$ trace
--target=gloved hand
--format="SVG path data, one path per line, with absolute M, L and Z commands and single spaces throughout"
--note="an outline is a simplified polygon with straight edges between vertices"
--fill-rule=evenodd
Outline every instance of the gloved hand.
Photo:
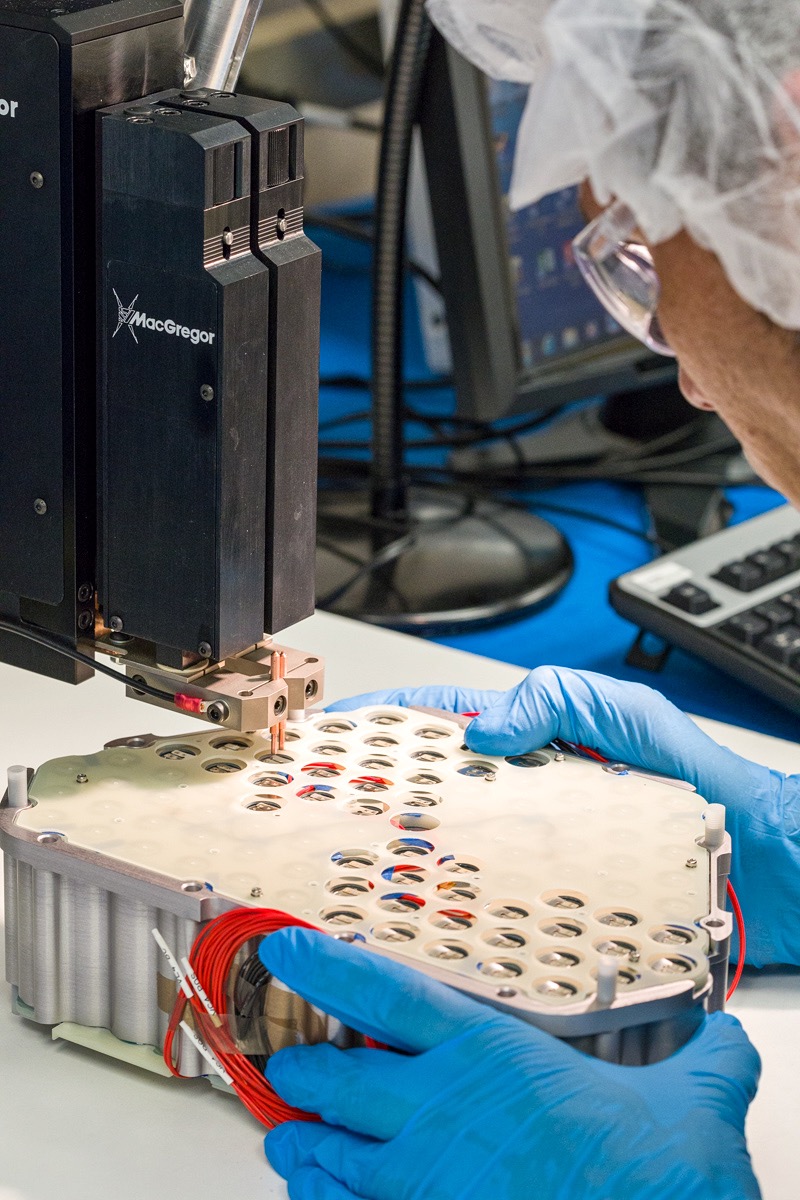
M 609 758 L 683 779 L 693 784 L 707 801 L 725 804 L 733 846 L 732 881 L 742 906 L 747 932 L 747 962 L 758 967 L 775 962 L 800 965 L 800 779 L 751 763 L 716 743 L 660 694 L 646 687 L 578 671 L 545 667 L 534 670 L 518 687 L 505 693 L 442 687 L 397 690 L 359 697 L 331 706 L 341 712 L 371 704 L 413 705 L 482 714 L 466 730 L 466 744 L 477 753 L 504 756 L 540 748 L 556 738 L 596 748 Z
M 267 1079 L 290 1104 L 320 1113 L 323 1124 L 289 1123 L 270 1132 L 264 1144 L 271 1165 L 288 1180 L 291 1200 L 554 1200 L 748 1200 L 760 1196 L 744 1140 L 745 1114 L 757 1088 L 759 1058 L 736 1019 L 720 1013 L 707 1018 L 696 1036 L 670 1059 L 647 1067 L 624 1067 L 591 1058 L 514 1017 L 501 1014 L 422 974 L 317 932 L 289 928 L 267 937 L 258 951 L 266 969 L 311 1002 L 350 1025 L 412 1055 L 367 1049 L 342 1051 L 328 1045 L 283 1049 L 268 1062 Z

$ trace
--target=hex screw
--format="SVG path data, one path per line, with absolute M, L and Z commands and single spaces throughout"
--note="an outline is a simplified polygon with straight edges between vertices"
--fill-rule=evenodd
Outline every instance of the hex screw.
M 693 869 L 697 867 L 698 863 L 697 859 L 693 858 L 690 858 L 686 860 L 685 866 L 690 869 Z
M 234 243 L 234 234 L 230 229 L 226 229 L 223 233 L 222 238 L 222 242 L 225 247 L 231 248 Z
M 30 182 L 32 187 L 37 190 L 41 190 L 45 184 L 45 179 L 42 173 L 38 171 L 33 171 L 30 176 Z
M 261 887 L 252 887 L 250 894 L 251 898 L 258 899 L 262 897 L 263 891 Z
M 203 385 L 200 390 L 201 398 L 206 402 L 210 402 L 214 400 L 215 396 L 215 389 L 210 385 Z
M 318 692 L 318 683 L 314 680 L 310 680 L 305 687 L 305 697 L 309 700 L 315 698 Z
M 116 633 L 122 632 L 124 628 L 124 623 L 121 617 L 117 616 L 112 616 L 109 621 L 109 628 Z
M 279 717 L 286 711 L 287 703 L 285 696 L 280 696 L 275 700 L 274 711 L 275 715 Z
M 565 755 L 560 751 L 555 753 L 554 758 L 554 762 L 560 763 L 565 761 Z
M 78 626 L 80 630 L 85 631 L 89 629 L 93 622 L 93 615 L 90 611 L 85 611 L 80 614 L 78 620 Z
M 88 776 L 83 773 L 79 773 L 76 777 L 76 783 L 81 785 L 88 783 Z
M 213 651 L 210 643 L 204 641 L 199 644 L 198 653 L 201 658 L 211 659 Z
M 48 508 L 46 501 L 43 499 L 39 498 L 34 501 L 34 510 L 37 516 L 43 516 L 47 514 Z
M 84 584 L 79 587 L 77 594 L 78 601 L 81 603 L 87 603 L 92 598 L 94 591 L 92 584 Z
M 212 721 L 220 724 L 226 720 L 229 714 L 228 706 L 223 702 L 217 701 L 208 706 L 207 713 L 208 718 Z

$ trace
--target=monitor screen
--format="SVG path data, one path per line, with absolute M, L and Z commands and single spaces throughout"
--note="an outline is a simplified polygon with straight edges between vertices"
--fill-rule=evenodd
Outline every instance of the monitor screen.
M 577 188 L 567 188 L 519 211 L 511 211 L 508 202 L 518 132 L 528 93 L 526 85 L 490 81 L 488 91 L 500 186 L 507 218 L 507 230 L 513 291 L 516 301 L 520 366 L 525 371 L 556 363 L 560 358 L 628 338 L 617 322 L 603 309 L 582 278 L 572 252 L 572 241 L 587 223 L 579 208 Z

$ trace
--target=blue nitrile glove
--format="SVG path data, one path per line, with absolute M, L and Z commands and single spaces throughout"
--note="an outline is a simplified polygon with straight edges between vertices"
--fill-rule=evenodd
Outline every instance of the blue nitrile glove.
M 647 1067 L 623 1067 L 589 1057 L 512 1016 L 504 1015 L 420 973 L 323 934 L 294 928 L 275 933 L 263 941 L 259 952 L 266 969 L 315 1005 L 350 1025 L 411 1054 L 369 1049 L 343 1051 L 328 1045 L 283 1049 L 268 1062 L 267 1078 L 288 1103 L 321 1114 L 323 1124 L 289 1123 L 267 1135 L 265 1149 L 271 1165 L 288 1180 L 290 1200 L 660 1200 L 749 1200 L 760 1195 L 745 1143 L 743 1124 L 761 1072 L 758 1056 L 736 1019 L 720 1013 L 707 1018 L 695 1038 L 668 1060 Z
M 358 697 L 332 706 L 339 712 L 374 704 L 433 707 L 456 712 L 481 712 L 466 731 L 466 743 L 474 752 L 499 756 L 517 754 L 542 747 L 557 738 L 595 748 L 611 759 L 677 777 L 692 783 L 706 800 L 727 806 L 727 827 L 733 840 L 732 880 L 742 907 L 747 933 L 747 963 L 756 966 L 781 963 L 800 965 L 800 776 L 788 776 L 753 763 L 718 745 L 661 695 L 650 688 L 586 672 L 544 667 L 535 669 L 518 687 L 505 692 L 436 687 L 390 691 Z

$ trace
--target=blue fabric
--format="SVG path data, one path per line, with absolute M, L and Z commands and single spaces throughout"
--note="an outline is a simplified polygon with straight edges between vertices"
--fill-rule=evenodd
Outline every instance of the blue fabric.
M 744 1122 L 761 1071 L 758 1057 L 736 1019 L 720 1013 L 706 1019 L 696 1036 L 670 1059 L 647 1067 L 620 1067 L 586 1056 L 514 1017 L 501 1014 L 419 973 L 314 931 L 287 929 L 265 939 L 258 953 L 268 971 L 323 1010 L 405 1053 L 369 1049 L 342 1051 L 328 1045 L 285 1049 L 267 1065 L 267 1078 L 290 1104 L 321 1114 L 322 1124 L 289 1123 L 268 1134 L 264 1148 L 273 1167 L 287 1179 L 292 1200 L 572 1200 L 753 1200 L 760 1195 L 745 1145 Z
M 372 703 L 414 705 L 481 714 L 466 730 L 466 743 L 474 752 L 499 756 L 516 754 L 542 747 L 557 738 L 599 749 L 606 757 L 684 779 L 693 784 L 710 803 L 721 803 L 727 808 L 727 826 L 733 840 L 732 880 L 743 910 L 747 933 L 747 963 L 759 967 L 771 964 L 800 965 L 800 777 L 786 775 L 749 762 L 709 738 L 691 720 L 651 688 L 567 669 L 537 668 L 518 687 L 504 693 L 448 688 L 401 689 L 358 697 L 331 706 L 340 712 Z
M 529 493 L 529 507 L 554 523 L 567 537 L 577 558 L 575 576 L 556 602 L 547 609 L 513 623 L 435 640 L 453 647 L 530 668 L 554 662 L 655 686 L 682 709 L 793 740 L 800 738 L 800 719 L 717 669 L 681 651 L 673 651 L 664 671 L 656 675 L 626 666 L 624 659 L 636 633 L 635 627 L 615 614 L 607 601 L 608 586 L 613 578 L 650 560 L 652 550 L 643 539 L 584 519 L 551 513 L 546 506 L 549 502 L 609 517 L 642 531 L 648 528 L 640 488 L 606 483 L 579 483 Z M 322 343 L 322 377 L 369 377 L 369 247 L 311 228 L 324 253 Z M 322 387 L 321 421 L 366 409 L 370 400 L 365 388 Z M 783 502 L 777 494 L 760 486 L 730 489 L 736 522 L 758 514 Z M 408 378 L 421 378 L 427 375 L 412 290 L 408 292 L 406 361 Z M 431 396 L 415 394 L 414 404 L 432 411 L 452 411 L 453 397 L 445 389 Z M 323 434 L 323 441 L 336 437 L 366 438 L 370 427 L 363 422 Z

